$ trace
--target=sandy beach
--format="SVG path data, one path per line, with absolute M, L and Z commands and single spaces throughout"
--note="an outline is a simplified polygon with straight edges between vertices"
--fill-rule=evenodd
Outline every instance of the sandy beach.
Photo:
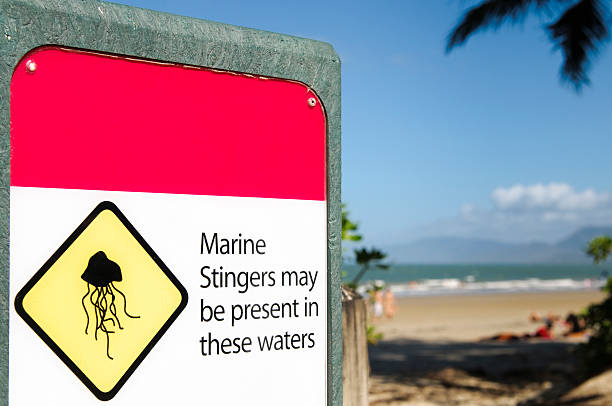
M 577 363 L 573 351 L 577 345 L 576 341 L 562 339 L 510 342 L 480 341 L 502 332 L 526 333 L 535 331 L 539 324 L 528 321 L 530 313 L 537 312 L 543 315 L 550 313 L 564 317 L 569 311 L 578 312 L 590 304 L 603 300 L 604 294 L 595 290 L 585 291 L 541 293 L 514 293 L 466 296 L 441 296 L 398 298 L 398 314 L 391 320 L 384 319 L 373 321 L 377 331 L 383 333 L 383 338 L 376 346 L 370 346 L 371 377 L 370 384 L 370 405 L 497 405 L 547 405 L 564 404 L 559 401 L 581 383 L 576 379 Z M 570 403 L 578 405 L 597 405 L 601 403 Z
M 384 318 L 374 322 L 378 330 L 384 334 L 385 339 L 408 338 L 422 340 L 451 340 L 472 341 L 502 332 L 511 331 L 522 333 L 535 330 L 536 325 L 528 320 L 530 313 L 535 312 L 544 315 L 551 313 L 564 317 L 569 311 L 578 312 L 591 303 L 598 302 L 604 298 L 604 294 L 597 290 L 541 293 L 509 293 L 451 296 L 434 296 L 397 298 L 398 310 L 396 316 L 390 320 Z

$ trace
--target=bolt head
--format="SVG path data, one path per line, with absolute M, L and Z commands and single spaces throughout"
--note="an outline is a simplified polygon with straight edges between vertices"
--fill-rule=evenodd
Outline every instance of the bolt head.
M 315 98 L 312 97 L 308 99 L 308 104 L 310 107 L 314 107 L 316 104 L 317 103 Z
M 37 64 L 32 60 L 30 60 L 26 62 L 26 68 L 28 72 L 33 73 L 35 72 L 37 68 Z

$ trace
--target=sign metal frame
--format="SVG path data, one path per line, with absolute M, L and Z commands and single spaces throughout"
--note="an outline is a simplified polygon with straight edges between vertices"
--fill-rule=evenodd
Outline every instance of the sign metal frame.
M 341 214 L 340 191 L 341 178 L 340 81 L 340 59 L 330 44 L 317 41 L 197 19 L 93 0 L 0 0 L 0 266 L 2 270 L 0 274 L 0 405 L 8 405 L 9 311 L 9 219 L 10 167 L 10 85 L 13 71 L 23 57 L 34 48 L 48 45 L 63 46 L 126 56 L 279 78 L 302 82 L 315 92 L 322 102 L 327 120 L 326 154 L 327 158 L 327 276 L 328 280 L 327 339 L 327 406 L 342 406 L 342 326 L 340 269 L 341 265 Z

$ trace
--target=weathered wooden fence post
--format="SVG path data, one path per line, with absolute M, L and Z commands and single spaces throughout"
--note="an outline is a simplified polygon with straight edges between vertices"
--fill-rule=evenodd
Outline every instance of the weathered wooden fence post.
M 367 316 L 366 299 L 353 292 L 343 289 L 342 316 L 343 340 L 343 406 L 368 406 L 368 388 L 369 366 L 367 347 Z

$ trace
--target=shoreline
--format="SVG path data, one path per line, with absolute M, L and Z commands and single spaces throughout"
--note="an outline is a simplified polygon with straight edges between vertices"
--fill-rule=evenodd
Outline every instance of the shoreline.
M 584 291 L 600 290 L 605 284 L 605 280 L 563 278 L 559 279 L 544 279 L 536 278 L 490 281 L 466 281 L 455 278 L 448 278 L 444 279 L 430 279 L 416 282 L 404 283 L 387 283 L 382 280 L 370 281 L 359 286 L 357 290 L 360 294 L 365 295 L 368 288 L 372 286 L 383 286 L 389 289 L 398 297 L 412 297 L 458 295 L 494 294 L 517 293 L 538 293 Z

